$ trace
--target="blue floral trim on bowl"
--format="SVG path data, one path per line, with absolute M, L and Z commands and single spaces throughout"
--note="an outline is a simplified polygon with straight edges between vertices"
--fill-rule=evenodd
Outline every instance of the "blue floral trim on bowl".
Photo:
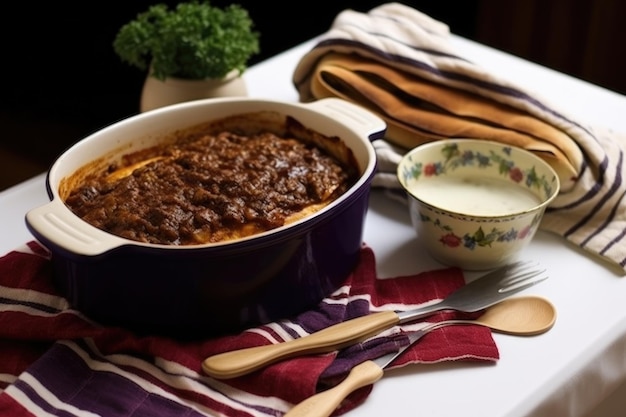
M 452 248 L 463 247 L 473 250 L 477 247 L 490 247 L 495 242 L 499 243 L 510 242 L 517 240 L 521 240 L 533 235 L 536 228 L 540 220 L 541 215 L 535 215 L 530 223 L 519 230 L 512 228 L 508 230 L 501 230 L 495 227 L 486 232 L 481 225 L 473 234 L 466 233 L 462 236 L 455 233 L 452 227 L 444 224 L 438 219 L 434 220 L 420 212 L 420 220 L 423 222 L 430 222 L 444 232 L 438 240 L 445 246 Z
M 551 183 L 543 176 L 539 177 L 535 169 L 534 164 L 530 169 L 523 170 L 515 165 L 514 161 L 510 157 L 512 149 L 508 146 L 502 147 L 502 154 L 491 151 L 487 154 L 471 150 L 466 150 L 462 152 L 459 148 L 457 143 L 445 145 L 441 151 L 444 157 L 444 161 L 436 161 L 425 163 L 419 162 L 412 166 L 403 173 L 405 182 L 409 179 L 418 179 L 423 175 L 427 177 L 441 175 L 463 166 L 476 166 L 480 168 L 487 168 L 496 165 L 500 174 L 517 183 L 523 184 L 527 187 L 541 189 L 547 195 L 552 195 L 553 187 Z

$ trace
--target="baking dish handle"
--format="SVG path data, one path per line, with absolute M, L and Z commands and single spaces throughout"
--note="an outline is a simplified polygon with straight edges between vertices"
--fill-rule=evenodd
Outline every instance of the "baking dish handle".
M 349 126 L 360 133 L 367 136 L 370 141 L 384 137 L 387 127 L 386 122 L 376 114 L 358 105 L 339 98 L 325 98 L 309 103 L 308 105 L 340 122 Z
M 31 210 L 26 214 L 25 221 L 29 230 L 42 244 L 50 249 L 59 249 L 70 252 L 76 255 L 93 256 L 101 254 L 124 244 L 124 240 L 109 234 L 89 224 L 76 216 L 57 198 L 48 203 Z

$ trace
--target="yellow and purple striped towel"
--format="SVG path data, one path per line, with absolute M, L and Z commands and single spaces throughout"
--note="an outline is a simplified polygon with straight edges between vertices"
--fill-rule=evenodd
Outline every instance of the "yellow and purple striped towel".
M 623 156 L 626 145 L 626 134 L 582 123 L 550 105 L 545 99 L 517 84 L 485 70 L 477 63 L 470 62 L 452 47 L 448 26 L 414 9 L 400 3 L 386 3 L 365 13 L 348 10 L 339 13 L 329 30 L 320 37 L 312 49 L 302 57 L 293 74 L 293 82 L 303 102 L 330 96 L 336 96 L 361 104 L 383 117 L 389 125 L 386 137 L 376 143 L 379 169 L 373 185 L 393 189 L 400 189 L 394 173 L 399 157 L 410 148 L 425 142 L 449 137 L 490 139 L 528 149 L 549 162 L 558 173 L 561 183 L 561 192 L 548 209 L 541 224 L 541 229 L 558 234 L 576 245 L 618 267 L 623 273 L 626 269 L 626 210 Z

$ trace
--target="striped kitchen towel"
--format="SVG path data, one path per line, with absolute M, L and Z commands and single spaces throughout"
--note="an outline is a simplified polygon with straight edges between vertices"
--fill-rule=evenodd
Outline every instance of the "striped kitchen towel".
M 377 279 L 374 254 L 369 247 L 363 246 L 359 265 L 341 288 L 321 302 L 317 308 L 292 318 L 252 328 L 239 334 L 221 336 L 206 340 L 184 341 L 155 336 L 140 336 L 122 328 L 100 326 L 69 306 L 67 300 L 59 296 L 53 285 L 51 264 L 46 251 L 36 243 L 31 243 L 0 258 L 0 415 L 15 416 L 55 415 L 125 417 L 144 415 L 158 416 L 281 416 L 295 404 L 333 384 L 345 375 L 346 370 L 362 361 L 396 350 L 398 341 L 407 343 L 402 331 L 419 328 L 419 323 L 394 328 L 357 346 L 353 354 L 348 350 L 285 360 L 248 375 L 228 380 L 216 380 L 202 373 L 201 363 L 208 356 L 230 350 L 279 342 L 299 337 L 347 319 L 386 309 L 403 310 L 442 298 L 464 284 L 463 273 L 457 269 L 443 269 L 412 276 Z M 450 326 L 430 333 L 404 353 L 392 366 L 398 367 L 410 364 L 462 360 L 490 363 L 499 360 L 499 353 L 489 329 L 481 326 Z M 360 405 L 373 390 L 371 384 L 351 394 L 334 414 L 338 415 Z M 432 321 L 457 317 L 473 318 L 477 316 L 443 311 L 426 319 Z
M 302 57 L 293 74 L 293 82 L 303 102 L 330 96 L 340 97 L 362 105 L 379 114 L 388 124 L 387 136 L 376 144 L 380 170 L 372 185 L 399 190 L 400 186 L 395 176 L 395 168 L 399 159 L 407 150 L 424 142 L 452 137 L 489 139 L 525 148 L 543 158 L 554 167 L 560 178 L 561 192 L 548 209 L 541 224 L 542 229 L 559 235 L 626 272 L 626 211 L 623 155 L 626 148 L 626 133 L 587 125 L 563 113 L 537 94 L 498 75 L 492 74 L 466 59 L 451 46 L 449 26 L 401 3 L 386 3 L 365 13 L 346 9 L 338 15 L 329 30 L 320 37 L 312 49 Z

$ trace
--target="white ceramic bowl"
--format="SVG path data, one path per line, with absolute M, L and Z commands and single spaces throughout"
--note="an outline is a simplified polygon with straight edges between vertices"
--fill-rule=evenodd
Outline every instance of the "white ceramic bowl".
M 531 152 L 492 141 L 468 139 L 452 139 L 432 142 L 414 148 L 403 157 L 397 169 L 398 179 L 408 195 L 411 219 L 420 240 L 432 256 L 441 263 L 469 270 L 479 270 L 495 268 L 515 260 L 521 251 L 532 239 L 538 227 L 546 208 L 559 192 L 559 179 L 553 168 Z

